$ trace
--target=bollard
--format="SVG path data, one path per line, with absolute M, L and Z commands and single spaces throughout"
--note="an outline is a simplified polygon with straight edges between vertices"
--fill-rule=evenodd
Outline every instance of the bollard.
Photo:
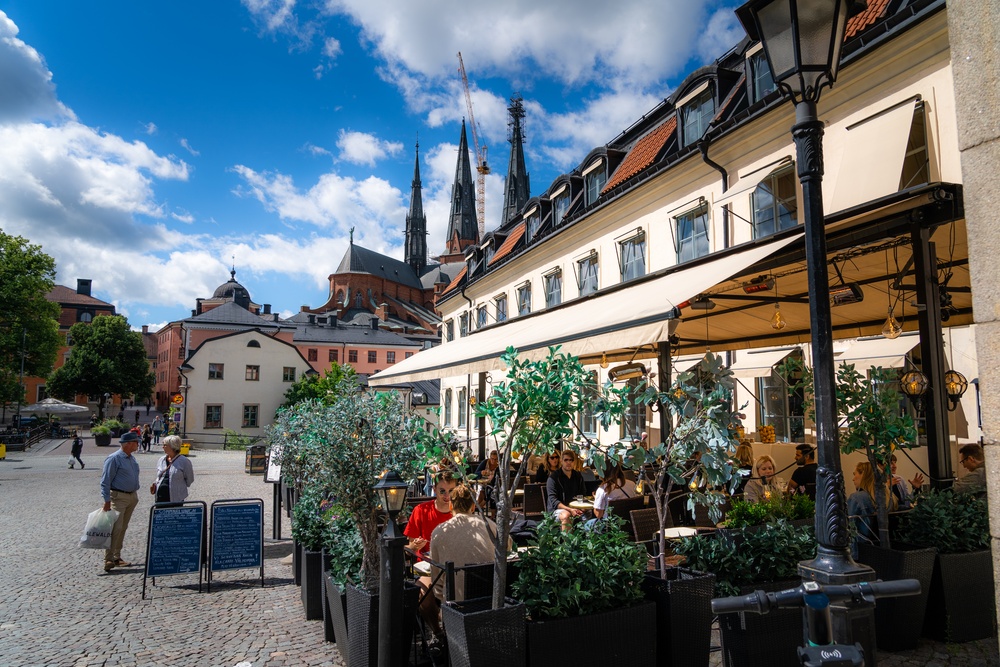
M 0 460 L 5 460 L 6 456 L 6 444 L 1 442 L 0 443 Z

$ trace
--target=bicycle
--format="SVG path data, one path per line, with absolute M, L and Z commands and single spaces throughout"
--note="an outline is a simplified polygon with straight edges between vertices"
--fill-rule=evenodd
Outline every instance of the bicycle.
M 804 608 L 808 638 L 806 645 L 798 649 L 799 662 L 804 667 L 864 667 L 864 652 L 860 644 L 849 645 L 833 643 L 830 602 L 843 602 L 858 604 L 863 602 L 872 603 L 878 598 L 916 595 L 920 593 L 920 583 L 913 578 L 893 581 L 863 582 L 845 585 L 824 585 L 811 581 L 806 581 L 796 588 L 770 593 L 758 590 L 748 595 L 713 599 L 711 605 L 713 614 L 744 612 L 764 614 L 778 608 Z

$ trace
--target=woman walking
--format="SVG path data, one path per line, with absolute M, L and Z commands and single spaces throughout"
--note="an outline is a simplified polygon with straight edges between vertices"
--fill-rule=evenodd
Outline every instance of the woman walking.
M 79 462 L 81 470 L 85 468 L 85 464 L 80 457 L 83 447 L 83 440 L 78 431 L 74 431 L 74 435 L 71 447 L 71 457 L 69 461 L 69 468 L 74 470 L 74 459 Z

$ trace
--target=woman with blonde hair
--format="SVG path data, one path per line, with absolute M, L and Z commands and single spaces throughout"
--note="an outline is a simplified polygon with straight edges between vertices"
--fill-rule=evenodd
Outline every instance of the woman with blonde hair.
M 849 496 L 847 502 L 848 514 L 855 519 L 859 538 L 872 542 L 878 542 L 878 533 L 875 496 L 875 477 L 871 464 L 867 461 L 858 463 L 853 474 L 853 482 L 856 488 L 855 492 Z M 887 482 L 884 494 L 889 511 L 896 510 L 897 500 L 891 492 Z
M 744 499 L 751 502 L 760 502 L 779 495 L 783 493 L 787 485 L 785 480 L 775 475 L 776 465 L 773 458 L 768 455 L 763 455 L 757 459 L 755 467 L 756 477 L 751 478 L 747 483 L 744 489 Z

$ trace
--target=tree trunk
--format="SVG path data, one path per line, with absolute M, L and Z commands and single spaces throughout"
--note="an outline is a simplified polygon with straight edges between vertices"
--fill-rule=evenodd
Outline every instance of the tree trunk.
M 878 467 L 877 463 L 870 460 L 873 469 L 875 480 L 875 495 L 874 499 L 876 506 L 876 513 L 878 524 L 878 529 L 879 545 L 884 548 L 890 548 L 890 539 L 888 525 L 888 494 L 886 473 Z

